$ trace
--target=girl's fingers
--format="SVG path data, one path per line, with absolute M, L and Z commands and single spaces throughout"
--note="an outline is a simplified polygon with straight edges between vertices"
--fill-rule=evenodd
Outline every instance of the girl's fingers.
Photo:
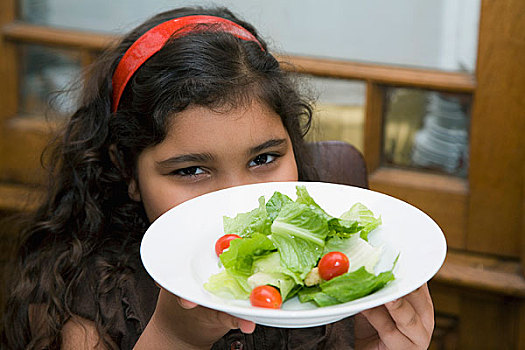
M 230 329 L 240 329 L 244 333 L 250 334 L 254 331 L 256 326 L 254 322 L 241 319 L 235 317 L 226 313 L 214 310 L 209 309 L 204 307 L 199 307 L 202 312 L 207 312 L 215 313 L 217 322 L 222 325 Z M 178 302 L 182 308 L 187 310 L 196 308 L 199 305 L 185 299 L 178 298 Z
M 363 311 L 362 313 L 367 319 L 370 324 L 374 327 L 377 332 L 378 336 L 387 349 L 409 349 L 414 347 L 414 345 L 410 339 L 398 329 L 398 327 L 385 306 L 380 306 L 375 308 Z
M 255 329 L 256 325 L 254 322 L 241 319 L 235 317 L 220 311 L 212 310 L 207 308 L 201 307 L 199 312 L 208 312 L 215 313 L 216 317 L 216 321 L 220 324 L 231 329 L 240 329 L 244 333 L 252 333 Z M 187 310 L 194 309 L 198 307 L 199 305 L 195 303 L 179 297 L 175 296 L 178 304 L 182 309 Z
M 250 321 L 244 320 L 225 313 L 218 311 L 214 311 L 216 315 L 218 323 L 223 325 L 231 329 L 240 329 L 244 333 L 248 333 L 246 334 L 252 333 L 255 329 L 255 323 Z
M 256 325 L 252 322 L 240 319 L 228 314 L 196 304 L 173 294 L 161 288 L 155 312 L 152 318 L 155 320 L 155 327 L 178 341 L 189 344 L 198 345 L 213 344 L 227 333 L 230 329 L 239 329 L 245 333 L 252 333 Z
M 389 313 L 398 330 L 414 344 L 422 347 L 427 346 L 430 338 L 429 332 L 424 325 L 420 316 L 416 311 L 412 304 L 409 302 L 408 298 L 405 297 L 385 304 L 385 306 Z
M 377 335 L 377 332 L 368 321 L 365 316 L 361 313 L 358 314 L 353 317 L 355 321 L 354 326 L 355 327 L 354 332 L 355 334 L 356 340 L 361 339 L 366 339 Z
M 412 347 L 424 348 L 428 347 L 434 326 L 434 316 L 433 307 L 427 285 L 426 284 L 416 290 L 403 298 L 387 303 L 383 306 L 368 310 L 362 313 L 376 330 L 381 341 L 385 344 L 387 348 L 414 348 Z M 356 321 L 356 328 L 360 325 Z
M 434 326 L 434 309 L 432 301 L 427 284 L 425 284 L 419 288 L 415 291 L 406 296 L 406 298 L 419 316 L 426 330 L 430 333 L 432 333 Z
M 254 332 L 256 325 L 254 322 L 241 319 L 237 319 L 238 321 L 238 327 L 241 331 L 242 332 L 246 334 L 250 334 Z

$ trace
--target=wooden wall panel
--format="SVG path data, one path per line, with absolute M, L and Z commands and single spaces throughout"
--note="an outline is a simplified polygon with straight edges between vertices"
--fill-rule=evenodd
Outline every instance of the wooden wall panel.
M 383 118 L 384 104 L 384 89 L 383 87 L 373 82 L 367 81 L 366 100 L 365 122 L 364 135 L 364 155 L 369 173 L 373 172 L 380 166 L 382 153 Z
M 520 247 L 521 251 L 520 257 L 521 255 L 521 267 L 523 272 L 524 278 L 525 276 L 525 160 L 522 164 L 522 204 L 521 237 L 521 243 Z M 524 349 L 525 347 L 525 342 L 524 344 Z
M 516 349 L 525 349 L 525 302 L 522 301 L 518 306 L 517 304 L 518 316 L 519 317 L 518 321 L 516 333 L 518 336 Z
M 16 51 L 14 45 L 7 42 L 0 33 L 0 85 L 2 88 L 0 94 L 0 120 L 16 113 L 17 101 L 17 93 L 18 81 L 16 61 Z M 4 0 L 0 2 L 0 27 L 14 19 L 15 0 Z
M 518 349 L 518 337 L 516 325 L 517 310 L 519 310 L 519 303 L 513 298 L 502 297 L 497 295 L 483 294 L 472 291 L 462 291 L 461 296 L 459 332 L 460 336 L 458 349 L 471 349 L 484 350 L 482 349 L 514 350 Z
M 523 174 L 521 170 L 525 159 L 525 70 L 523 66 L 525 59 L 525 34 L 523 22 L 525 17 L 525 0 L 494 1 L 484 0 L 482 4 L 477 72 L 478 87 L 475 94 L 471 124 L 471 145 L 469 178 L 471 195 L 469 204 L 468 233 L 467 248 L 474 251 L 519 257 L 521 228 L 524 213 L 523 202 Z
M 369 175 L 369 186 L 373 190 L 385 193 L 405 201 L 419 208 L 435 220 L 445 234 L 448 248 L 464 249 L 466 245 L 466 222 L 468 207 L 468 191 L 467 184 L 462 179 L 433 174 L 429 174 L 421 172 L 387 168 L 381 168 Z
M 5 132 L 2 122 L 7 118 L 15 114 L 17 109 L 18 97 L 18 85 L 16 59 L 16 51 L 14 46 L 6 42 L 0 33 L 0 137 L 4 138 Z M 4 0 L 0 2 L 0 27 L 14 19 L 15 7 L 15 0 Z M 6 150 L 5 142 L 0 142 L 0 174 Z
M 500 350 L 518 350 L 525 349 L 525 304 L 522 299 L 489 291 L 481 291 L 474 288 L 460 287 L 434 279 L 429 284 L 430 291 L 434 302 L 436 321 L 436 325 L 430 349 L 443 350 L 453 349 Z
M 4 153 L 2 151 L 0 162 L 0 180 L 11 183 L 40 184 L 44 183 L 46 174 L 41 163 L 41 153 L 48 144 L 55 126 L 57 126 L 40 118 L 20 117 L 7 119 L 2 125 L 3 135 L 2 141 Z

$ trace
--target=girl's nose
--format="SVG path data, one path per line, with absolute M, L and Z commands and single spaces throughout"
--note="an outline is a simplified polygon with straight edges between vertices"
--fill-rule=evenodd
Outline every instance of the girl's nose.
M 265 180 L 258 179 L 254 177 L 248 172 L 237 172 L 233 173 L 225 174 L 223 178 L 218 182 L 219 186 L 216 190 L 223 189 L 238 186 L 256 183 L 262 182 Z

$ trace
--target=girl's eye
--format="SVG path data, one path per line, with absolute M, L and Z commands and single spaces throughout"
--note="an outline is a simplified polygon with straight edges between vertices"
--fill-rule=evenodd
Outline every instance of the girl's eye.
M 197 176 L 205 173 L 203 169 L 201 167 L 193 166 L 191 167 L 190 167 L 179 169 L 173 172 L 172 173 L 172 174 L 180 176 Z
M 264 154 L 259 155 L 252 160 L 249 164 L 250 167 L 268 164 L 274 162 L 278 156 L 266 153 Z

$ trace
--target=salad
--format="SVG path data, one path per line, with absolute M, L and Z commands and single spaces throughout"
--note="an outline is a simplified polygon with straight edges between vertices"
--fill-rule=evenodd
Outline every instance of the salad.
M 204 286 L 207 291 L 224 298 L 237 299 L 249 299 L 254 306 L 279 308 L 283 302 L 295 296 L 302 302 L 312 302 L 321 307 L 348 302 L 368 295 L 382 288 L 389 282 L 394 280 L 393 269 L 375 275 L 374 269 L 380 258 L 382 251 L 381 247 L 374 247 L 368 241 L 368 235 L 381 224 L 381 218 L 376 216 L 363 204 L 357 202 L 338 218 L 330 215 L 318 205 L 303 186 L 296 186 L 297 197 L 295 201 L 281 192 L 275 192 L 267 202 L 263 196 L 259 198 L 259 206 L 251 211 L 223 218 L 224 234 L 215 244 L 216 253 L 223 268 L 219 273 L 211 276 Z

